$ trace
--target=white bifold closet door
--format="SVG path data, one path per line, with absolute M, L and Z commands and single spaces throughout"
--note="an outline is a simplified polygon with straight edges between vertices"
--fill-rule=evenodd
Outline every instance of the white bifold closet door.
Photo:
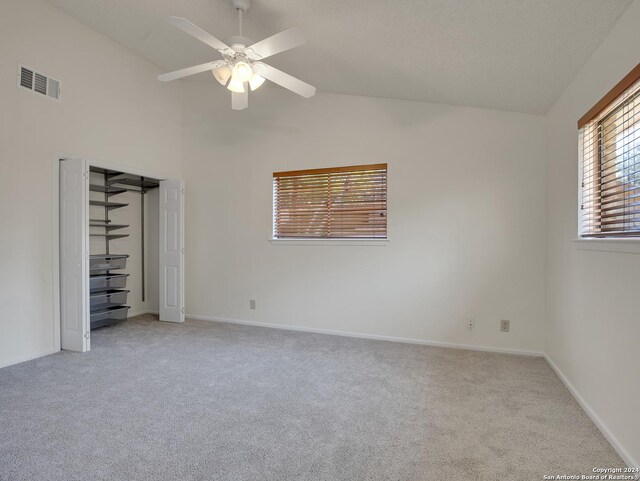
M 161 321 L 183 322 L 185 317 L 184 298 L 184 182 L 180 180 L 168 180 L 160 182 L 159 203 L 160 225 L 159 242 L 159 271 L 160 275 L 159 284 L 160 288 L 159 303 L 159 317 Z
M 88 195 L 89 177 L 86 161 L 77 159 L 60 160 L 59 190 L 60 208 L 59 214 L 60 242 L 60 307 L 61 345 L 62 349 L 84 352 L 90 349 L 88 293 L 88 260 L 89 256 L 88 235 Z

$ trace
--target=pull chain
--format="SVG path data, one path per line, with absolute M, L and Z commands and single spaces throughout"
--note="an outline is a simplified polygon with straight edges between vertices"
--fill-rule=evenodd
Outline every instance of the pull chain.
M 241 9 L 237 9 L 239 14 L 239 36 L 242 36 L 243 34 L 242 24 L 243 22 L 243 10 Z

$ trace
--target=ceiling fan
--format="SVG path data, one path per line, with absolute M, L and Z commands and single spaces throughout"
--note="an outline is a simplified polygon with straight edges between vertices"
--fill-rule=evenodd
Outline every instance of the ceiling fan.
M 304 82 L 262 62 L 263 59 L 306 43 L 304 36 L 297 28 L 290 28 L 256 43 L 243 36 L 242 27 L 243 13 L 247 11 L 251 4 L 251 0 L 231 0 L 239 16 L 239 35 L 230 37 L 222 42 L 191 22 L 181 17 L 169 17 L 168 22 L 218 51 L 224 60 L 213 61 L 164 74 L 157 77 L 161 81 L 170 81 L 211 70 L 216 80 L 232 92 L 232 110 L 242 110 L 248 107 L 248 90 L 255 91 L 267 79 L 305 98 L 311 98 L 316 93 L 316 88 Z

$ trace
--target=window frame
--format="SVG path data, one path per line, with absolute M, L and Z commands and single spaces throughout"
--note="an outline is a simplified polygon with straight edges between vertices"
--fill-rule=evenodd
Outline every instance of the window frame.
M 586 209 L 601 210 L 603 199 L 604 190 L 602 184 L 610 181 L 603 182 L 602 169 L 606 159 L 602 143 L 608 135 L 618 135 L 610 133 L 602 133 L 603 124 L 607 119 L 630 101 L 625 96 L 632 87 L 636 90 L 640 80 L 640 63 L 617 84 L 584 115 L 577 122 L 579 135 L 578 140 L 579 155 L 578 202 L 578 236 L 576 241 L 584 241 L 593 245 L 594 241 L 613 242 L 624 240 L 626 242 L 640 242 L 640 232 L 630 229 L 626 234 L 626 218 L 623 222 L 623 230 L 609 233 L 605 231 L 596 232 L 588 231 L 588 227 L 584 225 L 585 218 L 602 222 L 598 214 L 585 212 L 585 179 L 585 171 L 589 168 L 592 172 L 592 185 L 588 186 L 592 191 L 590 200 L 594 204 Z M 597 137 L 589 142 L 593 148 L 585 157 L 585 136 Z M 640 130 L 640 125 L 637 119 L 629 128 L 638 125 Z
M 369 164 L 286 171 L 274 172 L 272 183 L 272 224 L 270 240 L 272 244 L 293 245 L 345 245 L 349 246 L 364 245 L 387 245 L 389 241 L 388 220 L 388 164 L 383 162 L 378 164 Z M 292 236 L 278 237 L 277 223 L 278 207 L 276 198 L 277 192 L 276 182 L 278 178 L 293 177 L 308 175 L 336 174 L 338 178 L 342 174 L 369 171 L 379 171 L 384 169 L 384 236 L 348 236 L 344 237 L 324 236 Z M 327 191 L 327 205 L 332 205 L 330 194 Z M 330 207 L 327 207 L 327 212 L 330 212 Z

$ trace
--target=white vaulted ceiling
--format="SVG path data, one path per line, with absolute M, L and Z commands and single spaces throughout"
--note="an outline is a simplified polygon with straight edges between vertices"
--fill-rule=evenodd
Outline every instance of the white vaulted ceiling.
M 252 8 L 245 14 L 244 34 L 256 41 L 294 25 L 302 29 L 309 41 L 306 45 L 273 57 L 269 63 L 327 92 L 437 102 L 542 114 L 547 111 L 610 30 L 632 0 L 254 0 Z M 185 17 L 221 39 L 237 33 L 237 15 L 227 0 L 47 0 L 52 4 L 132 50 L 163 69 L 169 71 L 219 58 L 216 52 L 165 23 L 166 17 L 173 15 Z M 200 74 L 191 79 L 213 81 L 210 75 Z

